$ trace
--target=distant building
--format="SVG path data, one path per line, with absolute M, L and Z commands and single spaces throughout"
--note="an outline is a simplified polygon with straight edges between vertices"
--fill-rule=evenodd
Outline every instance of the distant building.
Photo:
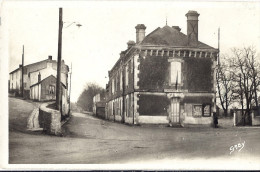
M 40 76 L 42 80 L 52 75 L 55 76 L 57 75 L 57 62 L 56 60 L 52 60 L 52 56 L 49 56 L 48 59 L 42 61 L 27 65 L 24 66 L 24 93 L 25 97 L 29 98 L 30 94 L 30 87 L 33 85 L 38 83 L 39 79 L 38 77 Z M 22 67 L 20 64 L 19 68 L 18 68 L 13 71 L 9 73 L 9 90 L 10 92 L 14 92 L 18 94 L 21 94 L 22 88 Z M 68 74 L 69 70 L 68 66 L 64 64 L 64 61 L 62 61 L 61 70 L 61 81 L 67 88 L 68 84 Z M 56 90 L 56 86 L 54 86 L 54 90 Z
M 97 116 L 103 118 L 105 118 L 105 104 L 106 102 L 105 95 L 103 92 L 102 94 L 98 94 L 93 97 L 93 113 Z
M 119 60 L 115 64 L 109 72 L 109 81 L 107 87 L 106 117 L 111 120 L 119 121 L 131 124 L 156 123 L 176 125 L 199 124 L 211 125 L 213 113 L 215 110 L 215 97 L 216 87 L 215 68 L 217 60 L 218 50 L 210 46 L 203 43 L 198 40 L 198 20 L 199 14 L 195 11 L 190 11 L 186 14 L 187 20 L 187 35 L 181 32 L 180 27 L 176 26 L 171 27 L 166 25 L 162 28 L 159 27 L 146 36 L 145 33 L 146 27 L 143 23 L 136 26 L 136 43 L 133 41 L 129 41 L 127 50 L 121 52 Z

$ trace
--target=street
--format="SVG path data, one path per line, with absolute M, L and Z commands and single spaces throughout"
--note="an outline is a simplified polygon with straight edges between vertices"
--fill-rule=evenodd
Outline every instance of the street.
M 87 114 L 77 113 L 73 113 L 71 118 L 63 127 L 63 137 L 51 136 L 39 132 L 26 131 L 27 119 L 35 106 L 33 102 L 18 99 L 9 97 L 9 163 L 14 164 L 93 164 L 138 163 L 151 163 L 149 162 L 170 163 L 179 160 L 187 161 L 194 160 L 224 160 L 227 162 L 236 162 L 232 160 L 256 162 L 260 160 L 260 148 L 259 143 L 260 139 L 259 128 L 255 127 L 240 128 L 236 127 L 228 128 L 207 128 L 203 127 L 189 128 L 174 128 L 170 127 L 153 125 L 133 126 L 102 120 Z

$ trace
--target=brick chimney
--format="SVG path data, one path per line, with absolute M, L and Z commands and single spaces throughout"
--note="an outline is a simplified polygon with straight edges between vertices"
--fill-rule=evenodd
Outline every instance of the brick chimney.
M 145 32 L 146 26 L 143 24 L 139 24 L 135 27 L 136 29 L 136 43 L 137 43 L 141 42 L 144 38 L 145 36 Z
M 186 14 L 187 20 L 187 31 L 188 41 L 188 45 L 193 46 L 197 46 L 198 40 L 198 18 L 200 14 L 197 13 L 197 11 L 191 11 L 191 10 Z
M 50 54 L 48 57 L 49 60 L 52 60 L 52 56 Z
M 127 46 L 129 46 L 126 48 L 130 48 L 135 45 L 135 42 L 131 40 L 127 42 Z

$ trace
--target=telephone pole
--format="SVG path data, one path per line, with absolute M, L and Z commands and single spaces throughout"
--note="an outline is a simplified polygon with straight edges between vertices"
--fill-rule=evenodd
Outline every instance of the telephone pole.
M 70 85 L 69 89 L 70 87 L 69 92 L 69 112 L 70 112 L 71 108 L 71 84 L 72 70 L 72 64 L 71 62 L 71 67 L 70 80 Z M 70 113 L 69 113 L 69 114 L 70 114 Z
M 24 46 L 23 44 L 23 48 L 22 59 L 22 78 L 21 91 L 21 96 L 24 97 Z
M 61 86 L 60 82 L 61 68 L 62 49 L 62 29 L 63 25 L 62 16 L 62 8 L 59 8 L 59 23 L 58 40 L 58 50 L 57 67 L 57 73 L 56 90 L 56 109 L 59 110 L 60 110 L 60 84 Z

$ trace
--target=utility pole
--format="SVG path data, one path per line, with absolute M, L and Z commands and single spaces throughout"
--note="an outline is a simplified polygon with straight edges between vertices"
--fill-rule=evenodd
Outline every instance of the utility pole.
M 60 84 L 61 86 L 60 82 L 61 68 L 62 49 L 62 29 L 63 25 L 62 16 L 62 8 L 59 8 L 59 23 L 58 40 L 58 51 L 57 68 L 57 73 L 56 90 L 56 109 L 59 110 L 60 110 Z
M 71 67 L 70 80 L 70 84 L 69 97 L 69 113 L 71 109 L 71 84 L 72 70 L 72 64 L 71 62 Z
M 22 86 L 21 91 L 21 96 L 24 97 L 24 46 L 23 44 L 23 48 L 22 59 L 22 81 L 21 88 Z

